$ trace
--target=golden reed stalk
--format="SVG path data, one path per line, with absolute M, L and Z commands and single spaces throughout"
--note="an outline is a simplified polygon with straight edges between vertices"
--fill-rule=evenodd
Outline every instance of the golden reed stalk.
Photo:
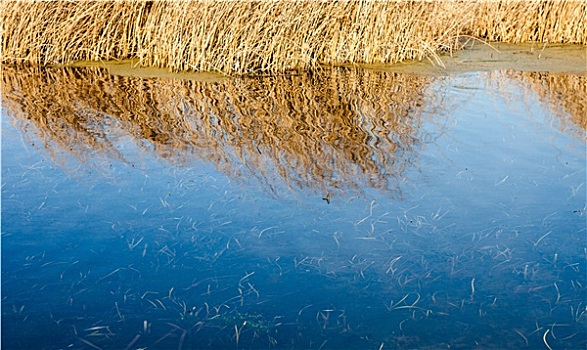
M 2 26 L 2 59 L 4 63 L 27 62 L 39 64 L 65 64 L 82 60 L 118 60 L 138 57 L 140 65 L 163 67 L 178 70 L 213 71 L 240 74 L 314 68 L 320 65 L 339 65 L 347 63 L 391 63 L 409 59 L 420 59 L 448 50 L 458 49 L 462 36 L 471 36 L 483 39 L 517 43 L 538 42 L 587 44 L 587 4 L 583 1 L 515 1 L 509 0 L 487 1 L 410 1 L 406 0 L 390 1 L 361 0 L 355 1 L 300 1 L 286 0 L 228 1 L 212 0 L 190 1 L 17 1 L 5 0 L 0 3 L 0 22 Z

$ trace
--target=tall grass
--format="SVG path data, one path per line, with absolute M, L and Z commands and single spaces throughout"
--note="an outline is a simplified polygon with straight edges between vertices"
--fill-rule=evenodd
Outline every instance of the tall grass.
M 587 44 L 587 2 L 575 0 L 518 1 L 512 0 L 500 1 L 482 1 L 474 3 L 472 7 L 472 16 L 475 20 L 467 26 L 467 31 L 470 35 L 492 41 L 515 43 L 535 42 L 546 43 L 560 43 Z
M 173 70 L 216 71 L 239 74 L 313 68 L 322 65 L 338 65 L 348 63 L 385 63 L 433 56 L 440 51 L 458 49 L 462 35 L 486 39 L 512 42 L 543 41 L 587 44 L 587 5 L 582 1 L 513 1 L 507 0 L 486 2 L 470 1 L 309 1 L 278 0 L 236 1 L 203 0 L 199 1 L 5 1 L 0 2 L 0 21 L 2 25 L 2 62 L 31 62 L 43 64 L 61 64 L 81 60 L 104 60 L 138 58 L 141 65 L 167 67 Z

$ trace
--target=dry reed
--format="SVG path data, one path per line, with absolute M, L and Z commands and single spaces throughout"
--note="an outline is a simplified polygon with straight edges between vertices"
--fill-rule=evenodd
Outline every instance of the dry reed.
M 469 35 L 484 39 L 511 42 L 557 42 L 587 44 L 587 4 L 582 1 L 401 1 L 299 1 L 287 0 L 265 1 L 152 1 L 131 0 L 127 1 L 1 1 L 0 6 L 0 21 L 2 25 L 2 59 L 3 63 L 26 62 L 45 64 L 64 64 L 82 60 L 115 60 L 138 57 L 140 65 L 166 67 L 175 70 L 215 71 L 240 74 L 314 68 L 320 65 L 339 65 L 349 63 L 389 63 L 432 56 L 441 51 L 458 49 L 461 37 Z
M 482 38 L 486 40 L 513 43 L 527 43 L 525 42 L 587 44 L 587 1 L 569 0 L 523 1 L 517 0 L 506 0 L 504 1 L 485 1 L 475 2 L 474 9 L 471 14 L 474 20 L 467 28 L 467 32 L 473 36 Z
M 38 147 L 42 145 L 59 164 L 72 157 L 82 162 L 95 162 L 97 158 L 117 158 L 123 161 L 127 156 L 119 143 L 120 135 L 131 138 L 142 153 L 153 154 L 177 166 L 189 165 L 192 160 L 199 159 L 215 164 L 220 171 L 239 179 L 255 176 L 259 182 L 276 192 L 286 187 L 296 192 L 299 188 L 308 188 L 316 192 L 336 194 L 362 188 L 365 183 L 372 187 L 397 194 L 397 179 L 417 161 L 416 152 L 423 136 L 419 127 L 421 110 L 433 108 L 423 101 L 423 91 L 432 78 L 361 70 L 336 69 L 308 74 L 232 79 L 211 83 L 169 79 L 144 80 L 139 78 L 111 76 L 105 70 L 94 68 L 80 68 L 6 67 L 2 76 L 3 91 L 7 113 Z

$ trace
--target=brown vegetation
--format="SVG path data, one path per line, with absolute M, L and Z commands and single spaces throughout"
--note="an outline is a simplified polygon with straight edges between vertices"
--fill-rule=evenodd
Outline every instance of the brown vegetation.
M 314 68 L 320 65 L 339 65 L 347 63 L 390 63 L 433 56 L 442 51 L 457 49 L 462 41 L 469 36 L 483 39 L 510 42 L 538 42 L 587 44 L 587 3 L 583 1 L 403 1 L 295 1 L 291 0 L 259 1 L 154 1 L 130 0 L 121 1 L 1 1 L 0 6 L 0 22 L 2 26 L 2 59 L 3 63 L 26 62 L 45 64 L 65 64 L 81 60 L 116 60 L 138 57 L 140 65 L 166 67 L 175 70 L 215 71 L 240 74 Z

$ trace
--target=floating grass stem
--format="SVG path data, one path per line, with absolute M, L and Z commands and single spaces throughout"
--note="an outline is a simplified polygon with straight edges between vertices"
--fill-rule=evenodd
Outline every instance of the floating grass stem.
M 548 329 L 544 332 L 543 337 L 543 341 L 548 350 L 552 350 L 552 349 L 548 343 L 547 340 L 547 336 L 550 331 L 550 329 Z

